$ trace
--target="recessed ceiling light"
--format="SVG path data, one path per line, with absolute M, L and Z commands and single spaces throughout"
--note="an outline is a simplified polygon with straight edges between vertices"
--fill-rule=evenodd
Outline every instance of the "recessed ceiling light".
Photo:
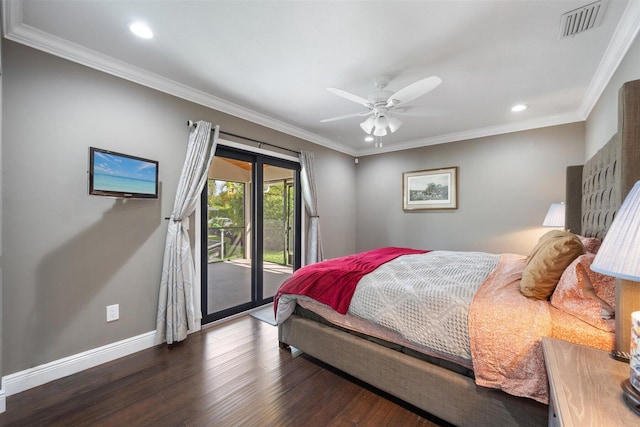
M 520 112 L 525 110 L 529 107 L 527 105 L 523 104 L 518 104 L 514 106 L 511 109 L 512 112 Z
M 137 36 L 144 39 L 149 39 L 153 38 L 153 33 L 147 24 L 139 21 L 129 23 L 129 28 L 132 33 Z
M 374 137 L 369 135 L 370 136 L 365 137 L 364 140 L 364 141 L 368 142 L 372 142 L 374 139 Z

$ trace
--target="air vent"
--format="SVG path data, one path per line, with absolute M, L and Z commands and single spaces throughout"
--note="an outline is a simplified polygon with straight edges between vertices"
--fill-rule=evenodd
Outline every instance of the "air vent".
M 607 0 L 600 0 L 571 11 L 566 13 L 561 16 L 561 21 L 559 38 L 573 37 L 578 34 L 596 27 L 599 25 L 602 20 L 606 6 Z

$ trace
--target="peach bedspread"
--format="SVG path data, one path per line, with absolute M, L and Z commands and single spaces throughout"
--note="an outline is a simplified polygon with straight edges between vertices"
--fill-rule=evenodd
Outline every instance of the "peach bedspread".
M 513 395 L 531 398 L 548 405 L 548 386 L 541 340 L 544 335 L 594 347 L 605 350 L 611 350 L 614 345 L 614 334 L 596 328 L 573 316 L 556 309 L 547 301 L 530 299 L 522 295 L 519 290 L 521 276 L 526 263 L 525 256 L 503 253 L 500 263 L 483 284 L 475 295 L 469 313 L 469 331 L 473 364 L 477 385 L 500 389 Z

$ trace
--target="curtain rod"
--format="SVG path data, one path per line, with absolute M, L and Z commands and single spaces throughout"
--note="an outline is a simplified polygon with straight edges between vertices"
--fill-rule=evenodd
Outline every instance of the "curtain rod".
M 290 149 L 273 144 L 267 142 L 261 141 L 254 139 L 231 133 L 223 131 L 219 131 L 219 134 L 223 134 L 229 136 L 238 138 L 250 141 L 256 143 L 260 145 L 265 145 L 279 149 L 287 151 L 300 155 L 301 153 L 298 151 Z M 187 120 L 188 127 L 192 127 L 195 126 L 195 122 L 191 120 Z M 212 133 L 214 130 L 212 128 Z

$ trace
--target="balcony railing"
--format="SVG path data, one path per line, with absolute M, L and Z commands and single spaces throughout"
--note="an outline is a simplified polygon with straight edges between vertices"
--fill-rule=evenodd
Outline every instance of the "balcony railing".
M 246 258 L 245 249 L 245 227 L 240 226 L 236 227 L 208 227 L 208 242 L 207 247 L 209 263 L 222 261 L 227 259 L 242 258 Z
M 208 262 L 210 263 L 239 258 L 247 258 L 245 239 L 246 233 L 245 227 L 239 226 L 230 226 L 226 227 L 208 227 L 208 242 L 207 246 L 208 256 Z M 263 250 L 264 260 L 282 265 L 292 265 L 292 253 L 287 250 L 287 229 L 281 226 L 275 227 L 264 226 L 264 246 Z

